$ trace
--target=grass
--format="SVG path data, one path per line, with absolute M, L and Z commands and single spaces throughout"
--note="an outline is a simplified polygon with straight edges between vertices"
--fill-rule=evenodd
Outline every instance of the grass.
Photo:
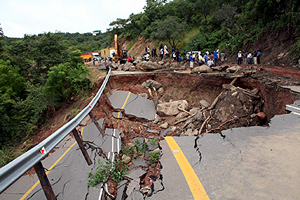
M 10 162 L 16 158 L 24 153 L 27 148 L 28 150 L 29 145 L 31 145 L 29 141 L 28 143 L 28 139 L 22 146 L 23 147 L 18 148 L 11 146 L 3 146 L 1 150 L 0 148 L 0 167 L 2 167 Z
M 160 153 L 159 152 L 155 152 L 153 151 L 149 153 L 150 159 L 149 157 L 149 161 L 152 165 L 152 163 L 158 162 L 158 161 L 160 158 Z

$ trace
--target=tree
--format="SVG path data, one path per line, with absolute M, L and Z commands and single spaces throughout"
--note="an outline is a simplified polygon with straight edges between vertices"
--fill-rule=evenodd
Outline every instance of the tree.
M 71 62 L 64 63 L 57 66 L 51 67 L 48 73 L 48 78 L 45 87 L 45 93 L 50 96 L 57 99 L 53 103 L 58 104 L 66 100 L 82 91 L 82 89 L 86 89 L 89 87 L 90 81 L 88 77 L 88 68 L 82 64 L 82 60 L 80 57 L 80 51 L 75 51 L 77 52 L 73 52 Z
M 68 57 L 68 53 L 66 47 L 62 45 L 62 44 L 58 35 L 49 32 L 44 34 L 41 37 L 33 42 L 31 48 L 31 52 L 32 57 L 35 62 L 35 66 L 33 68 L 32 73 L 34 73 L 34 79 L 38 82 L 43 83 L 46 78 L 47 73 L 50 68 L 56 65 L 58 65 L 67 61 Z
M 6 61 L 0 60 L 0 94 L 1 94 L 5 96 L 9 99 L 14 99 L 20 96 L 21 96 L 21 94 L 25 89 L 25 81 L 24 77 L 21 76 L 19 72 L 19 68 L 15 67 L 13 67 L 10 63 L 10 61 Z
M 166 41 L 168 41 L 171 46 L 175 48 L 177 48 L 176 47 L 182 38 L 184 32 L 186 27 L 187 27 L 185 23 L 180 23 L 178 18 L 173 16 L 168 16 L 166 19 L 157 23 L 157 27 L 156 31 L 152 33 L 153 38 L 157 40 Z

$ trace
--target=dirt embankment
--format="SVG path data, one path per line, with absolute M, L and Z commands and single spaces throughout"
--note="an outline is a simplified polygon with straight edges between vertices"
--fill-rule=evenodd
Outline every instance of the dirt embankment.
M 246 44 L 243 50 L 254 53 L 252 52 L 259 50 L 261 53 L 261 64 L 271 66 L 282 66 L 293 67 L 297 66 L 300 67 L 298 61 L 300 59 L 300 55 L 296 55 L 295 51 L 295 47 L 292 46 L 297 43 L 297 38 L 295 29 L 283 29 L 281 30 L 276 30 L 264 33 L 261 36 L 254 44 L 250 42 Z
M 262 34 L 260 38 L 254 43 L 250 42 L 245 42 L 246 44 L 243 49 L 240 49 L 241 51 L 252 52 L 260 50 L 261 54 L 261 65 L 266 66 L 289 67 L 300 68 L 299 59 L 300 61 L 300 55 L 295 54 L 295 48 L 293 45 L 297 43 L 297 38 L 296 31 L 291 29 L 289 30 L 285 29 L 283 30 L 276 30 Z M 133 45 L 128 52 L 128 56 L 133 56 L 135 57 L 143 55 L 145 52 L 145 47 L 149 46 L 150 52 L 155 46 L 157 49 L 157 53 L 159 53 L 157 42 L 153 42 L 148 39 L 146 40 L 144 37 L 140 36 Z M 122 49 L 128 49 L 129 45 L 132 41 L 131 39 L 120 38 L 119 42 L 121 45 Z M 237 53 L 231 56 L 228 61 L 233 64 L 236 64 Z

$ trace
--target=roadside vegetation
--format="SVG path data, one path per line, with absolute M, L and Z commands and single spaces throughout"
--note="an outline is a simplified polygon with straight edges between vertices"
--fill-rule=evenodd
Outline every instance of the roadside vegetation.
M 130 46 L 134 45 L 140 35 L 158 44 L 162 42 L 170 47 L 178 48 L 180 51 L 203 50 L 212 52 L 216 48 L 227 51 L 228 55 L 234 54 L 248 45 L 267 37 L 269 33 L 275 30 L 284 30 L 296 39 L 290 50 L 289 59 L 296 63 L 299 58 L 300 48 L 300 1 L 294 0 L 285 1 L 281 0 L 249 0 L 245 1 L 235 0 L 175 0 L 168 2 L 164 0 L 146 0 L 146 5 L 143 12 L 136 14 L 132 14 L 126 19 L 118 18 L 110 24 L 110 28 L 104 33 L 98 30 L 88 33 L 64 33 L 60 32 L 31 35 L 26 35 L 22 38 L 10 38 L 5 36 L 5 31 L 0 26 L 0 156 L 0 165 L 2 166 L 13 159 L 23 151 L 18 149 L 18 153 L 12 151 L 13 147 L 27 140 L 30 135 L 35 134 L 46 119 L 55 114 L 62 104 L 81 92 L 85 92 L 91 85 L 88 68 L 83 64 L 80 54 L 84 52 L 98 51 L 109 46 L 113 40 L 115 33 L 120 37 L 132 40 Z M 157 156 L 153 155 L 153 161 Z
M 2 166 L 9 162 L 22 153 L 28 148 L 26 141 L 32 134 L 34 134 L 47 118 L 53 116 L 63 103 L 83 91 L 89 89 L 91 81 L 90 82 L 88 68 L 84 65 L 80 56 L 81 50 L 70 50 L 58 39 L 58 35 L 50 33 L 46 33 L 40 36 L 26 36 L 22 39 L 14 41 L 9 45 L 3 41 L 2 35 L 0 41 L 0 134 L 0 164 Z M 24 146 L 16 151 L 14 147 L 25 141 Z

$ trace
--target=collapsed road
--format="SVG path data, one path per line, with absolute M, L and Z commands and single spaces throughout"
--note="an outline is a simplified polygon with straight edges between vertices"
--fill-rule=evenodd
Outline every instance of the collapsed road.
M 300 173 L 298 168 L 299 162 L 299 116 L 295 110 L 286 111 L 286 104 L 297 108 L 298 104 L 292 105 L 300 96 L 297 90 L 292 90 L 287 87 L 300 85 L 299 80 L 282 76 L 271 75 L 266 71 L 258 68 L 250 69 L 240 69 L 228 68 L 216 73 L 193 73 L 163 72 L 137 75 L 125 74 L 111 77 L 112 92 L 108 96 L 108 100 L 103 98 L 101 102 L 110 115 L 109 119 L 100 108 L 95 111 L 95 116 L 102 127 L 111 132 L 109 139 L 103 139 L 96 126 L 89 122 L 81 124 L 85 128 L 80 128 L 90 156 L 93 160 L 93 166 L 87 166 L 78 150 L 74 148 L 54 166 L 48 176 L 58 199 L 98 199 L 101 194 L 106 198 L 129 199 L 282 199 L 297 199 Z M 111 181 L 101 190 L 101 184 L 94 187 L 88 187 L 88 172 L 96 172 L 98 160 L 112 159 L 112 153 L 123 160 L 130 170 L 124 180 L 118 186 Z M 21 177 L 25 181 L 13 185 L 1 195 L 1 199 L 20 199 L 37 180 L 31 175 Z M 74 138 L 68 137 L 53 154 L 44 160 L 44 166 L 48 169 L 54 162 L 49 159 L 57 159 L 74 144 Z M 29 192 L 25 199 L 46 199 L 38 185 Z M 137 103 L 137 99 L 147 102 L 147 106 Z M 159 153 L 160 160 L 149 160 L 155 158 L 155 153 Z M 113 97 L 122 90 L 123 94 Z M 151 113 L 150 117 L 145 115 Z

